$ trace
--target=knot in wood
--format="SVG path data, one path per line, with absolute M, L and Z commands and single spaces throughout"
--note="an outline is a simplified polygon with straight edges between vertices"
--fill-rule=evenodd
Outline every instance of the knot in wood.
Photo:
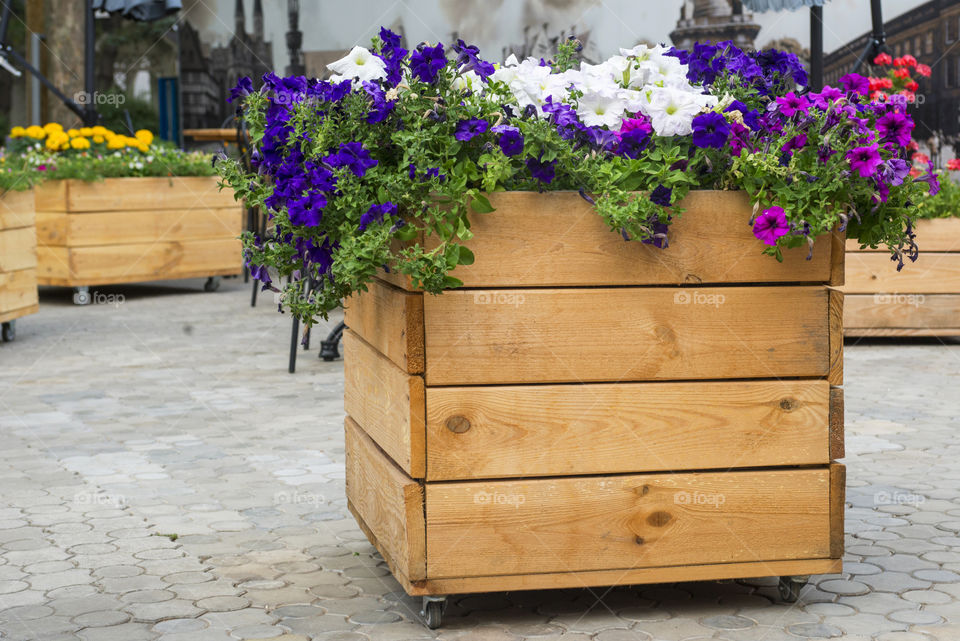
M 456 415 L 448 418 L 446 422 L 446 426 L 451 432 L 459 434 L 464 433 L 471 428 L 471 422 L 465 417 L 460 415 Z

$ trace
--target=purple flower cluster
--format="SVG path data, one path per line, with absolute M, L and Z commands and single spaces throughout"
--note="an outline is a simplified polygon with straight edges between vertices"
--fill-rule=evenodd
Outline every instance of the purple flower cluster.
M 711 85 L 723 76 L 736 76 L 739 83 L 750 87 L 765 96 L 778 95 L 783 87 L 790 85 L 806 86 L 808 78 L 803 65 L 795 55 L 772 49 L 754 52 L 745 52 L 737 47 L 730 41 L 724 41 L 716 44 L 704 43 L 696 43 L 691 51 L 672 49 L 669 54 L 675 56 L 683 63 L 688 65 L 687 79 L 692 83 Z

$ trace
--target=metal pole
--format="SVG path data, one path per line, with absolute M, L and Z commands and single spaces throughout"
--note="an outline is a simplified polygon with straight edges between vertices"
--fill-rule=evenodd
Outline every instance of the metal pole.
M 30 86 L 31 105 L 30 122 L 38 124 L 42 122 L 41 101 L 41 83 L 35 76 L 31 75 L 29 82 Z M 30 33 L 31 42 L 30 47 L 30 61 L 33 67 L 39 69 L 41 65 L 40 55 L 41 35 L 37 33 Z
M 95 18 L 92 0 L 85 0 L 85 57 L 84 66 L 86 102 L 84 109 L 83 121 L 86 126 L 95 126 L 98 119 L 95 107 L 95 69 L 94 65 L 95 49 Z
M 821 91 L 823 87 L 823 73 L 824 59 L 823 36 L 823 10 L 822 6 L 812 6 L 810 11 L 811 55 L 811 63 L 810 86 L 812 91 L 817 92 Z

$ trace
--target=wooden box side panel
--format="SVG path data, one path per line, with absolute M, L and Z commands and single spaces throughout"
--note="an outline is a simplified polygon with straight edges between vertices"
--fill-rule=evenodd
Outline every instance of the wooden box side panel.
M 355 294 L 344 302 L 344 322 L 350 329 L 407 373 L 421 375 L 424 371 L 424 337 L 423 294 L 407 292 L 379 280 L 374 280 L 368 286 L 368 291 Z
M 651 475 L 426 484 L 427 575 L 432 579 L 491 575 L 624 569 L 705 564 L 829 558 L 834 550 L 831 529 L 836 523 L 832 512 L 830 468 Z
M 960 252 L 960 217 L 929 219 L 922 219 L 915 221 L 914 229 L 917 236 L 916 240 L 921 250 L 921 257 L 928 252 Z M 861 249 L 859 242 L 854 239 L 846 240 L 847 251 L 852 253 L 863 252 L 886 253 L 889 257 L 889 249 L 885 246 L 880 246 L 874 249 L 868 247 Z
M 219 189 L 217 176 L 204 177 L 148 177 L 110 178 L 96 182 L 86 182 L 78 180 L 52 181 L 43 185 L 43 189 L 38 192 L 37 211 L 99 212 L 168 209 L 194 209 L 239 207 L 231 189 Z
M 392 569 L 412 581 L 425 579 L 426 560 L 424 518 L 424 495 L 422 485 L 409 478 L 387 458 L 351 418 L 347 417 L 345 423 L 346 471 L 346 493 L 349 501 L 373 536 L 379 549 Z
M 772 466 L 828 464 L 831 459 L 830 427 L 833 419 L 830 390 L 827 381 L 735 381 L 725 382 L 643 383 L 459 387 L 432 387 L 427 389 L 427 428 L 428 480 L 477 479 L 715 469 Z
M 830 370 L 830 335 L 827 288 L 791 286 L 785 287 L 550 289 L 451 291 L 424 299 L 426 358 L 426 381 L 429 386 L 453 385 L 670 380 L 701 380 L 757 378 L 826 377 Z
M 953 294 L 960 293 L 960 253 L 947 253 L 921 252 L 919 259 L 913 263 L 907 262 L 901 271 L 897 272 L 895 262 L 891 261 L 888 254 L 876 252 L 851 253 L 847 256 L 846 281 L 843 290 L 848 294 Z
M 7 191 L 0 195 L 0 231 L 11 229 L 25 228 L 34 226 L 34 195 L 32 190 L 24 191 Z
M 27 313 L 31 313 L 38 303 L 37 274 L 35 269 L 25 269 L 11 272 L 0 272 L 0 316 L 7 316 L 3 322 Z M 20 314 L 14 315 L 14 313 L 26 309 Z
M 907 329 L 936 331 L 941 330 L 960 332 L 960 294 L 863 294 L 845 296 L 844 323 L 845 331 L 851 334 L 864 329 L 887 330 Z
M 423 478 L 425 474 L 424 416 L 425 399 L 423 377 L 407 374 L 355 334 L 351 329 L 343 333 L 344 363 L 344 409 L 404 472 L 415 478 Z
M 30 227 L 0 230 L 0 272 L 9 272 L 27 269 L 35 269 L 37 265 L 37 257 L 36 234 L 34 228 Z
M 42 245 L 81 247 L 178 241 L 233 239 L 239 237 L 242 231 L 242 210 L 237 206 L 226 208 L 203 208 L 176 210 L 148 210 L 74 213 L 40 212 L 37 216 L 38 242 Z

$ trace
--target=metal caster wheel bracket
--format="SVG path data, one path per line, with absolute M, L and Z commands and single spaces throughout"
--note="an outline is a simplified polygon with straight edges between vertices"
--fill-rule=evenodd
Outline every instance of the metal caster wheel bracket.
M 8 322 L 2 323 L 2 330 L 0 330 L 0 339 L 3 342 L 12 342 L 15 338 L 16 334 L 15 323 L 15 319 Z
M 203 288 L 205 292 L 214 292 L 218 290 L 220 286 L 221 282 L 221 277 L 209 277 L 204 284 Z
M 426 626 L 430 629 L 438 629 L 442 624 L 442 615 L 446 605 L 447 597 L 424 596 L 421 615 L 424 619 Z
M 793 603 L 797 601 L 801 590 L 807 583 L 810 577 L 806 576 L 781 576 L 778 582 L 778 590 L 781 600 L 787 603 Z

